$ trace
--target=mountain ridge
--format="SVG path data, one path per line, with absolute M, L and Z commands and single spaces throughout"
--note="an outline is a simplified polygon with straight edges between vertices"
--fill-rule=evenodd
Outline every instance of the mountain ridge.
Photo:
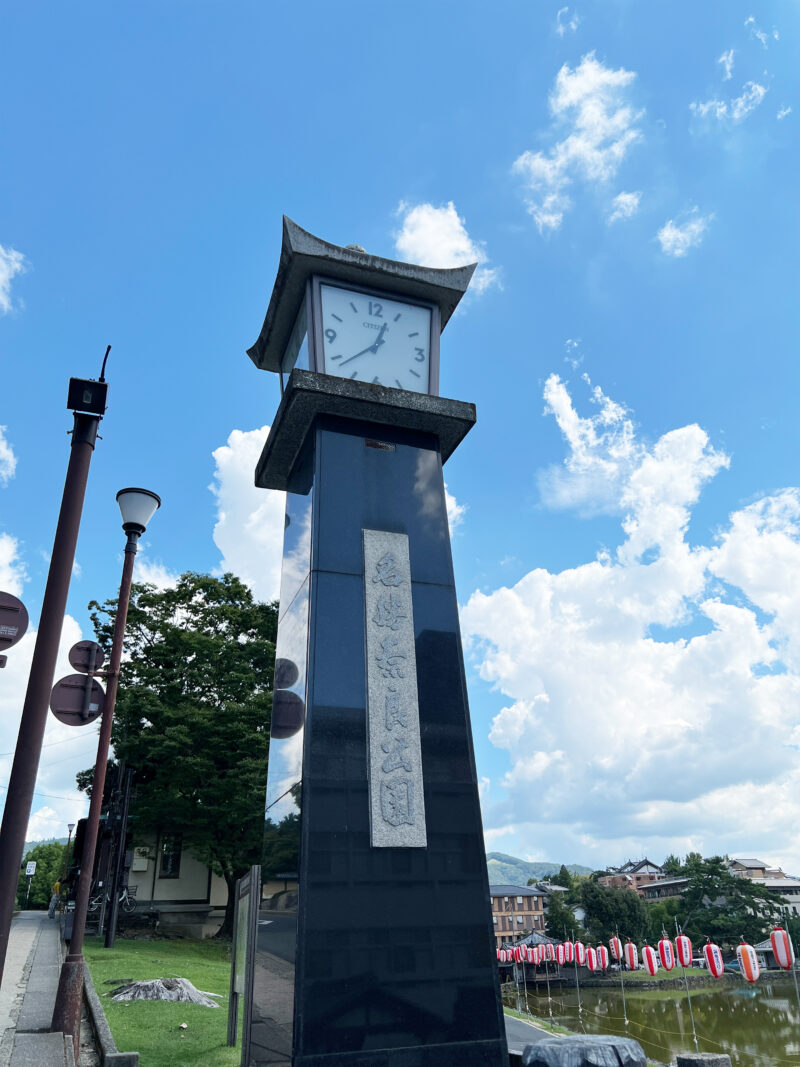
M 551 874 L 557 874 L 563 864 L 556 862 L 543 861 L 531 862 L 498 852 L 489 852 L 486 857 L 490 884 L 505 884 L 526 887 L 529 879 L 540 880 Z M 577 864 L 564 864 L 571 874 L 581 875 L 591 874 L 593 869 Z

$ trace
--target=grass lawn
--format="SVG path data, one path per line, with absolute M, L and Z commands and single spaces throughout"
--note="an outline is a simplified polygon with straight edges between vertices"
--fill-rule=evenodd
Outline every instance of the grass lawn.
M 141 1067 L 239 1067 L 242 1049 L 226 1046 L 230 961 L 230 944 L 210 940 L 138 940 L 118 939 L 113 949 L 105 949 L 100 938 L 86 938 L 84 954 L 116 1044 L 120 1051 L 139 1051 Z M 221 994 L 218 1010 L 191 1004 L 149 1001 L 115 1003 L 105 994 L 121 980 L 155 979 L 176 976 L 187 978 L 201 991 Z M 185 1030 L 180 1029 L 181 1022 L 188 1024 Z

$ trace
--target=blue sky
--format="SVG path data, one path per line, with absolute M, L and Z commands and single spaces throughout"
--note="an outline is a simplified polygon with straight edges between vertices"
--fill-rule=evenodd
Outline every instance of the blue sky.
M 111 342 L 109 409 L 93 464 L 65 630 L 65 647 L 89 630 L 87 602 L 115 595 L 123 540 L 114 495 L 123 485 L 144 484 L 164 497 L 140 558 L 140 576 L 162 582 L 184 570 L 234 569 L 265 598 L 276 591 L 282 501 L 252 488 L 252 468 L 278 401 L 277 383 L 244 355 L 259 331 L 276 268 L 283 212 L 327 240 L 440 267 L 479 259 L 477 281 L 443 336 L 441 392 L 478 403 L 479 424 L 446 467 L 485 825 L 490 847 L 529 857 L 595 865 L 692 848 L 760 856 L 800 874 L 800 852 L 792 830 L 800 819 L 800 494 L 797 470 L 797 160 L 799 8 L 796 3 L 555 3 L 321 4 L 197 3 L 10 7 L 0 46 L 6 89 L 0 120 L 0 586 L 23 596 L 34 625 L 0 677 L 0 784 L 6 782 L 68 453 L 67 378 L 95 375 Z M 30 835 L 58 833 L 84 809 L 73 774 L 93 761 L 95 730 L 72 731 L 49 725 Z

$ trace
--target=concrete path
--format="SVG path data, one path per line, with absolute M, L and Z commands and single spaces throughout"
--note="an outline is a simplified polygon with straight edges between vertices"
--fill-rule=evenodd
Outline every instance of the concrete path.
M 553 1035 L 539 1027 L 510 1015 L 504 1015 L 506 1034 L 509 1052 L 520 1055 L 526 1046 L 540 1041 Z
M 58 919 L 49 919 L 45 911 L 21 911 L 12 922 L 0 997 L 0 1067 L 75 1067 L 71 1040 L 49 1032 L 62 960 L 62 946 Z M 98 1062 L 91 1039 L 82 1023 L 80 1067 L 87 1067 Z

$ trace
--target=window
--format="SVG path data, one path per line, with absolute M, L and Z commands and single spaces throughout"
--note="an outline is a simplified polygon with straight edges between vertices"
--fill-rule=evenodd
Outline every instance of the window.
M 516 921 L 518 925 L 522 925 L 523 921 L 523 917 L 521 916 L 516 916 Z
M 493 924 L 496 925 L 497 925 L 497 916 L 493 916 Z
M 162 836 L 160 848 L 160 861 L 159 878 L 178 878 L 180 871 L 180 863 L 182 848 L 182 834 L 166 834 Z
M 522 904 L 523 902 L 523 897 L 521 896 L 517 896 L 516 900 L 518 904 Z

